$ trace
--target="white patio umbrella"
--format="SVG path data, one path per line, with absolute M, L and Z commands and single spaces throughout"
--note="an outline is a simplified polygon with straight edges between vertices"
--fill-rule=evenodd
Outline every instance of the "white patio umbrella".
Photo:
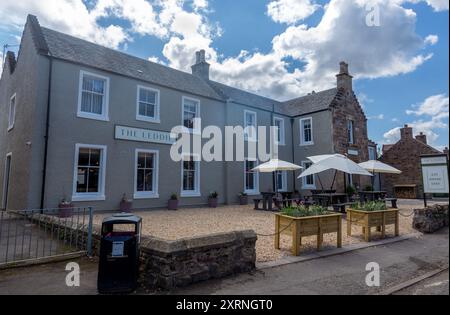
M 253 171 L 257 171 L 261 173 L 272 173 L 280 171 L 293 171 L 302 169 L 302 167 L 288 162 L 277 159 L 271 159 L 271 160 L 258 166 L 251 170 Z M 278 193 L 277 177 L 275 175 L 275 192 Z
M 308 176 L 321 173 L 328 170 L 335 170 L 335 175 L 332 184 L 331 189 L 333 188 L 337 173 L 337 171 L 341 171 L 348 174 L 356 175 L 373 176 L 373 175 L 363 168 L 345 156 L 338 154 L 332 155 L 326 155 L 309 157 L 309 159 L 315 163 L 302 173 L 298 178 L 302 178 Z
M 400 174 L 403 172 L 389 165 L 376 160 L 371 160 L 359 164 L 361 167 L 367 170 L 373 174 L 377 173 L 380 174 L 382 173 L 387 174 Z M 381 192 L 381 176 L 380 178 L 380 183 L 379 181 L 380 190 Z M 372 182 L 372 186 L 374 185 Z

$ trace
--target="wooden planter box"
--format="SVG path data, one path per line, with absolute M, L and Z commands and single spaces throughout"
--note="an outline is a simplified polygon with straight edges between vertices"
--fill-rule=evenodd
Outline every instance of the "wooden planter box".
M 386 225 L 395 225 L 395 236 L 399 236 L 399 209 L 389 208 L 391 209 L 380 211 L 366 211 L 350 209 L 347 210 L 347 233 L 349 237 L 352 233 L 352 225 L 361 226 L 364 236 L 366 242 L 371 242 L 371 229 L 375 226 L 380 233 L 381 231 L 383 239 L 386 235 Z
M 323 242 L 323 235 L 330 233 L 337 233 L 337 247 L 342 248 L 342 214 L 331 213 L 328 215 L 316 216 L 297 218 L 275 213 L 275 248 L 280 249 L 280 234 L 292 236 L 292 252 L 294 256 L 298 256 L 300 252 L 300 247 L 302 244 L 302 237 L 317 236 L 317 250 L 321 249 Z

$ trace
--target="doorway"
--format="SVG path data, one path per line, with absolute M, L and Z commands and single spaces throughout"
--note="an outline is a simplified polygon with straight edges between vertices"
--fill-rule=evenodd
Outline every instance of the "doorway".
M 8 204 L 9 184 L 10 182 L 11 166 L 12 153 L 9 153 L 6 155 L 5 168 L 4 176 L 3 189 L 2 209 L 7 209 Z

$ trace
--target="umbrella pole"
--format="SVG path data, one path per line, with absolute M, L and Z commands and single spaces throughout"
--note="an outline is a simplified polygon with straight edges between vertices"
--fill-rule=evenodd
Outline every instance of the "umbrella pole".
M 337 174 L 337 170 L 336 169 L 335 173 L 331 187 L 330 191 L 331 190 L 333 189 Z
M 321 186 L 322 192 L 324 189 L 323 185 L 321 181 L 320 175 L 317 175 L 319 182 Z

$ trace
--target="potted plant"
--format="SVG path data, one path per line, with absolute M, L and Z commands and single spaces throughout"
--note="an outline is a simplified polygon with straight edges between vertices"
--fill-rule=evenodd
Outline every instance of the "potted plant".
M 69 201 L 65 198 L 67 197 L 63 197 L 58 206 L 58 216 L 61 218 L 67 218 L 72 217 L 73 213 L 73 207 L 74 209 L 72 202 Z
M 375 227 L 382 233 L 382 237 L 385 238 L 386 229 L 386 225 L 395 225 L 395 236 L 399 236 L 399 209 L 389 208 L 386 205 L 385 201 L 371 201 L 363 204 L 359 203 L 352 205 L 347 211 L 347 232 L 348 236 L 352 236 L 352 225 L 361 226 L 366 243 L 371 241 L 371 228 Z
M 217 208 L 218 204 L 218 194 L 215 190 L 214 192 L 211 192 L 208 199 L 208 206 L 211 208 Z
M 130 199 L 127 199 L 127 197 L 125 193 L 124 192 L 122 199 L 120 203 L 120 210 L 121 212 L 125 212 L 127 213 L 131 212 L 132 208 L 132 202 L 134 202 Z
M 280 235 L 282 234 L 287 235 L 292 237 L 292 251 L 293 255 L 298 256 L 303 237 L 313 236 L 317 236 L 317 250 L 321 249 L 323 241 L 323 235 L 329 233 L 337 233 L 337 246 L 342 248 L 342 214 L 331 212 L 326 208 L 321 206 L 312 206 L 308 208 L 303 205 L 299 205 L 298 207 L 284 208 L 280 213 L 275 214 L 275 248 L 280 249 Z
M 173 193 L 170 198 L 168 202 L 168 210 L 178 210 L 179 202 L 178 195 L 175 193 Z
M 241 192 L 239 195 L 240 206 L 241 205 L 248 205 L 248 194 L 244 192 Z

